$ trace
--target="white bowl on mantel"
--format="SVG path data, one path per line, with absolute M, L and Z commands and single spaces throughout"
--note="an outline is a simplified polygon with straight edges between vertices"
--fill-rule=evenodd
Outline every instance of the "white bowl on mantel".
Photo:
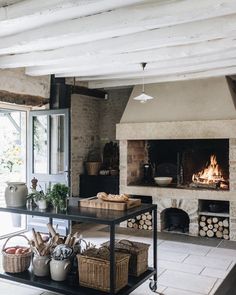
M 156 183 L 160 186 L 167 186 L 172 182 L 173 178 L 171 177 L 155 177 L 154 179 Z

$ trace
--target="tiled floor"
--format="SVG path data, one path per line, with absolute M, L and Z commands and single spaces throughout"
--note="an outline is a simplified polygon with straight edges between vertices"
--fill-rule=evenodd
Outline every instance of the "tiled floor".
M 199 295 L 204 294 L 213 295 L 233 266 L 236 261 L 236 246 L 232 243 L 219 242 L 219 240 L 205 239 L 184 237 L 179 235 L 161 234 L 158 240 L 158 291 L 165 295 Z M 0 279 L 0 295 L 9 295 L 16 291 L 18 295 L 37 295 L 41 294 L 48 295 L 53 295 L 53 293 L 47 292 L 34 288 L 8 282 Z M 80 229 L 85 239 L 94 243 L 99 244 L 108 240 L 109 238 L 107 230 L 96 227 L 90 228 L 84 227 Z M 118 239 L 127 239 L 145 242 L 152 244 L 152 240 L 149 233 L 140 231 L 142 234 L 124 229 L 119 229 L 117 236 Z M 149 290 L 148 283 L 150 282 L 146 282 L 132 293 L 134 295 L 154 294 Z M 150 265 L 152 265 L 152 247 L 150 247 L 149 254 Z M 229 248 L 222 248 L 222 244 L 224 246 Z

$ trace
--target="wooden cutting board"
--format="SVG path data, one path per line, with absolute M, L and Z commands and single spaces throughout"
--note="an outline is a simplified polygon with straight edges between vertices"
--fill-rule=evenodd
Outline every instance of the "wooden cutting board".
M 111 202 L 101 200 L 96 197 L 90 197 L 92 198 L 87 198 L 83 200 L 80 201 L 79 204 L 80 207 L 87 207 L 91 208 L 104 209 L 115 210 L 124 211 L 141 205 L 141 200 L 139 199 L 129 199 L 129 201 L 125 203 Z

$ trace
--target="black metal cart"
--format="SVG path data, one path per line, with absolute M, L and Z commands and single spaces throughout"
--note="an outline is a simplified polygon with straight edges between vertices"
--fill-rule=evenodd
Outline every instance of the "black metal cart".
M 117 293 L 118 295 L 125 294 L 129 294 L 147 280 L 153 277 L 153 278 L 150 282 L 149 286 L 152 291 L 156 291 L 157 287 L 157 206 L 152 204 L 142 204 L 141 206 L 125 211 L 121 211 L 87 208 L 82 208 L 74 206 L 69 207 L 66 213 L 57 213 L 52 209 L 48 209 L 45 211 L 41 211 L 37 208 L 29 209 L 25 208 L 0 207 L 0 212 L 8 212 L 29 215 L 49 217 L 52 221 L 53 218 L 100 224 L 108 225 L 110 232 L 110 249 L 111 253 L 110 258 L 110 294 L 114 294 L 115 286 L 115 239 L 116 225 L 126 220 L 147 212 L 152 212 L 153 216 L 153 268 L 149 267 L 147 271 L 138 277 L 129 277 L 128 285 Z M 13 274 L 5 273 L 0 265 L 0 278 L 17 282 L 24 284 L 67 295 L 87 294 L 92 295 L 107 294 L 107 293 L 79 286 L 78 278 L 74 275 L 70 275 L 66 281 L 62 282 L 57 282 L 47 278 L 36 277 L 30 270 L 23 273 Z

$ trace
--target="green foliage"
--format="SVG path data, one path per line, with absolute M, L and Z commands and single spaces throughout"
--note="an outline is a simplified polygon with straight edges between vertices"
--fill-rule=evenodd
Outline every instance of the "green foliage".
M 28 200 L 32 200 L 36 202 L 42 200 L 47 200 L 48 198 L 47 194 L 43 194 L 45 193 L 41 190 L 39 191 L 33 191 L 32 193 L 28 194 L 27 198 Z
M 58 208 L 61 210 L 65 210 L 67 206 L 67 198 L 69 195 L 69 187 L 64 184 L 56 183 L 53 187 L 48 190 L 47 195 L 49 199 L 53 206 Z
M 10 171 L 8 172 L 12 172 L 14 167 L 16 167 L 22 165 L 23 162 L 21 158 L 21 147 L 18 145 L 12 145 L 12 146 L 3 151 L 1 161 L 0 159 L 0 164 L 1 164 L 3 168 L 6 168 Z

